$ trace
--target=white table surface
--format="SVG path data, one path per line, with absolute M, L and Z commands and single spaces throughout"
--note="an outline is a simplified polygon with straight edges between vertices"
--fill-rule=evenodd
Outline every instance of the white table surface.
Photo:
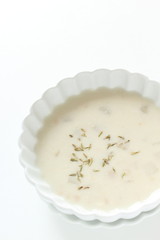
M 16 0 L 1 0 L 0 5 L 0 108 L 1 112 L 0 141 L 0 240 L 65 240 L 99 239 L 122 240 L 160 240 L 160 213 L 146 219 L 136 225 L 113 229 L 103 228 L 93 229 L 83 226 L 69 223 L 60 216 L 55 214 L 39 197 L 35 190 L 24 177 L 24 172 L 18 161 L 19 152 L 18 139 L 21 132 L 21 124 L 24 117 L 28 114 L 31 104 L 38 99 L 46 89 L 53 86 L 63 78 L 72 76 L 81 71 L 92 70 L 99 68 L 124 68 L 134 72 L 139 72 L 146 75 L 150 78 L 160 82 L 160 33 L 159 29 L 160 17 L 160 0 L 83 0 L 79 1 L 73 0 L 30 0 L 26 1 Z

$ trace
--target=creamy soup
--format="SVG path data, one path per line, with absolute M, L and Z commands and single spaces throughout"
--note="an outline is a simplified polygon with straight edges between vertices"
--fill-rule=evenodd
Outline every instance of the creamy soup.
M 146 199 L 154 191 L 160 188 L 160 110 L 151 100 L 141 97 L 139 94 L 118 89 L 111 90 L 102 88 L 95 91 L 87 91 L 77 96 L 69 98 L 64 104 L 60 105 L 54 110 L 53 114 L 46 119 L 43 129 L 38 133 L 38 143 L 36 147 L 37 163 L 41 170 L 43 176 L 54 192 L 72 204 L 77 204 L 87 209 L 111 210 L 117 208 L 125 208 L 139 201 Z

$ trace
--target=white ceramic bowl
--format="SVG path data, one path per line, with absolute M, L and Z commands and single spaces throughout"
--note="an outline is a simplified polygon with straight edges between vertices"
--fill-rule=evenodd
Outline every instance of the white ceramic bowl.
M 43 95 L 41 99 L 34 103 L 31 109 L 31 113 L 25 118 L 23 126 L 23 132 L 20 140 L 20 144 L 22 151 L 20 159 L 21 162 L 24 167 L 26 176 L 35 187 L 42 198 L 52 205 L 58 210 L 64 214 L 77 216 L 81 220 L 89 221 L 98 220 L 104 223 L 112 223 L 119 220 L 126 219 L 132 219 L 144 212 L 147 212 L 157 207 L 160 203 L 160 189 L 152 193 L 145 201 L 137 202 L 133 205 L 125 209 L 115 209 L 107 212 L 98 210 L 87 210 L 77 205 L 73 205 L 51 191 L 50 187 L 41 176 L 40 170 L 36 165 L 36 156 L 34 150 L 37 140 L 37 132 L 42 128 L 44 120 L 47 116 L 51 114 L 56 106 L 65 102 L 70 96 L 77 95 L 86 90 L 94 90 L 100 87 L 114 88 L 118 87 L 126 90 L 127 91 L 134 91 L 139 93 L 143 96 L 153 100 L 157 106 L 160 106 L 160 84 L 156 82 L 148 80 L 145 76 L 137 73 L 130 73 L 124 70 L 111 70 L 102 69 L 92 72 L 82 72 L 72 78 L 68 78 L 61 81 L 57 86 L 46 91 Z

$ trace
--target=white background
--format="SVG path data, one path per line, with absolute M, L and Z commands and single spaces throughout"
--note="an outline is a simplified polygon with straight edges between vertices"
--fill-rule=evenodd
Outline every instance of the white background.
M 70 240 L 74 239 L 79 240 L 88 238 L 94 240 L 102 239 L 137 240 L 160 240 L 160 213 L 136 225 L 115 230 L 104 228 L 91 230 L 84 226 L 68 224 L 60 216 L 56 216 L 39 197 L 34 189 L 27 181 L 24 176 L 24 172 L 18 161 L 19 149 L 17 144 L 21 129 L 22 120 L 28 114 L 31 104 L 40 97 L 46 89 L 53 86 L 63 78 L 73 76 L 80 71 L 93 70 L 99 68 L 124 68 L 134 72 L 139 72 L 146 75 L 150 78 L 160 82 L 160 0 L 51 0 L 0 0 L 0 108 L 1 112 L 0 125 L 0 240 L 52 240 Z

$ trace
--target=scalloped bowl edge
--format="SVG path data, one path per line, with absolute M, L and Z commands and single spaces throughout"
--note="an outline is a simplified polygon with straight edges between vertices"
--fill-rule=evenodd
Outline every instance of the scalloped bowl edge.
M 65 79 L 60 81 L 57 86 L 49 89 L 43 94 L 42 98 L 33 104 L 30 114 L 26 117 L 23 123 L 23 132 L 20 138 L 19 144 L 21 149 L 20 161 L 25 170 L 25 174 L 27 178 L 35 187 L 42 199 L 51 204 L 59 211 L 68 215 L 74 215 L 82 220 L 89 221 L 98 220 L 105 223 L 111 223 L 123 219 L 132 219 L 144 212 L 147 212 L 157 207 L 160 203 L 160 189 L 152 193 L 148 198 L 141 202 L 137 202 L 131 206 L 125 209 L 115 209 L 107 212 L 94 209 L 90 211 L 83 208 L 77 205 L 71 204 L 61 197 L 55 194 L 51 191 L 50 187 L 41 176 L 41 172 L 36 165 L 36 156 L 34 152 L 34 147 L 37 140 L 36 136 L 43 124 L 44 119 L 53 111 L 56 106 L 63 103 L 71 96 L 77 95 L 86 90 L 94 90 L 101 87 L 114 88 L 121 88 L 127 91 L 134 91 L 145 97 L 152 99 L 158 107 L 160 104 L 160 84 L 154 81 L 148 80 L 148 78 L 138 73 L 131 73 L 122 69 L 110 70 L 101 69 L 91 72 L 81 72 L 74 77 Z

